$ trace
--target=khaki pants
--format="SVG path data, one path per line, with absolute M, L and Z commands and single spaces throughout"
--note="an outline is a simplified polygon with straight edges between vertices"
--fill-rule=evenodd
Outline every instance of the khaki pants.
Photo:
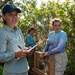
M 9 73 L 5 75 L 28 75 L 28 73 L 26 72 L 24 73 Z
M 68 60 L 66 52 L 62 52 L 64 53 L 56 54 L 54 55 L 55 63 L 55 75 L 63 75 L 65 70 L 66 70 L 66 68 Z

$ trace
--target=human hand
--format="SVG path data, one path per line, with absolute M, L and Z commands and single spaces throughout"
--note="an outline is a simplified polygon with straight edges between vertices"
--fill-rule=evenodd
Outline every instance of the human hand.
M 25 58 L 27 55 L 27 53 L 21 50 L 21 51 L 16 52 L 15 55 L 16 58 Z
M 32 52 L 32 50 L 29 50 L 33 47 L 29 46 L 31 47 L 27 47 L 26 50 L 24 50 L 22 51 L 28 54 L 31 54 Z
M 40 58 L 42 58 L 48 55 L 48 52 L 44 52 L 40 53 Z
M 29 54 L 33 54 L 34 53 L 34 49 L 32 50 L 31 50 Z
M 28 50 L 28 54 L 32 54 L 34 51 L 35 50 L 31 50 L 31 51 L 29 50 L 33 47 L 29 46 L 27 50 Z
M 40 52 L 40 58 L 43 58 L 45 53 L 46 52 L 42 52 L 41 54 Z
M 48 54 L 48 52 L 46 52 L 45 51 L 44 56 L 47 56 Z

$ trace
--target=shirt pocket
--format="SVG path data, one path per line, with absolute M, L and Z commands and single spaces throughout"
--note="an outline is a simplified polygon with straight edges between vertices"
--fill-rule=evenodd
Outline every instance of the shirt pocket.
M 11 51 L 16 52 L 21 50 L 20 48 L 19 50 L 18 44 L 19 46 L 19 42 L 18 39 L 14 38 L 13 38 L 9 40 L 7 44 L 7 51 Z

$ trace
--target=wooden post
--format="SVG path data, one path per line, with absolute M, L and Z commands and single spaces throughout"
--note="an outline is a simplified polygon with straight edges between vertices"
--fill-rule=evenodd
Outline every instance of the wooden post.
M 39 58 L 40 60 L 39 56 L 40 52 L 35 52 L 34 55 L 34 65 L 33 70 L 34 74 L 32 75 L 44 75 L 46 74 L 42 73 L 41 69 L 40 71 L 39 68 Z M 52 56 L 49 56 L 48 61 L 48 75 L 54 75 L 54 69 L 55 71 L 54 62 L 54 55 L 50 55 Z
M 40 60 L 39 56 L 40 52 L 35 52 L 34 55 L 34 67 L 32 69 L 34 73 L 33 75 L 45 75 L 39 68 L 39 60 Z
M 54 64 L 54 55 L 52 55 L 49 57 L 48 66 L 48 75 L 54 75 L 54 69 L 55 71 Z
M 37 57 L 35 56 L 37 56 L 35 51 L 34 54 L 34 66 L 36 69 L 37 65 Z M 33 75 L 37 75 L 34 71 Z M 33 69 L 32 68 L 32 70 L 33 70 Z

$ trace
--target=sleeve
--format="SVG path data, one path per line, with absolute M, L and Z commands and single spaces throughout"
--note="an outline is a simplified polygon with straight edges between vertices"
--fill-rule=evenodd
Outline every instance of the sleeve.
M 44 48 L 44 52 L 48 51 L 49 50 L 49 46 L 47 44 Z
M 23 39 L 24 47 L 25 49 L 25 46 L 24 37 L 20 28 L 19 29 L 18 33 L 19 31 Z
M 33 40 L 35 39 L 30 36 L 27 36 L 26 38 L 26 42 L 28 46 L 33 46 L 37 43 Z
M 15 59 L 15 52 L 7 52 L 6 49 L 7 41 L 3 33 L 0 33 L 1 37 L 0 35 L 0 62 L 7 62 Z
M 48 51 L 48 55 L 55 54 L 61 52 L 62 49 L 66 50 L 63 48 L 65 48 L 67 40 L 67 36 L 66 33 L 61 33 L 58 44 L 56 48 L 52 48 L 54 49 Z

